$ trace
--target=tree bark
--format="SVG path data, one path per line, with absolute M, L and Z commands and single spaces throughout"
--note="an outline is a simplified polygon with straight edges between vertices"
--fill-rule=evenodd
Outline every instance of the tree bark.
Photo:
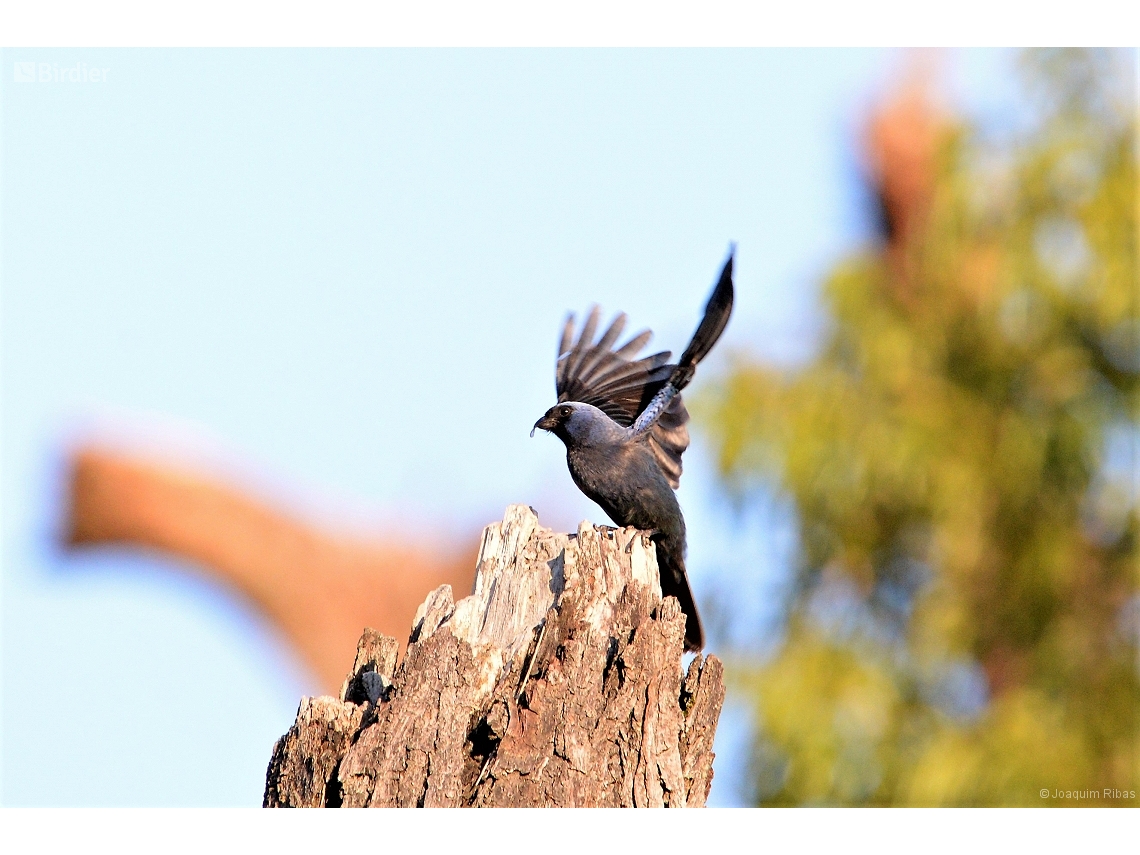
M 303 698 L 293 727 L 276 743 L 268 769 L 264 805 L 269 807 L 398 806 L 703 806 L 711 786 L 714 735 L 724 695 L 722 664 L 715 656 L 694 658 L 684 676 L 681 669 L 685 618 L 675 598 L 661 599 L 654 545 L 643 532 L 581 524 L 576 534 L 559 534 L 539 526 L 534 510 L 515 504 L 501 521 L 484 529 L 473 594 L 455 603 L 448 584 L 435 589 L 418 609 L 403 660 L 396 669 L 397 641 L 366 629 L 340 698 Z

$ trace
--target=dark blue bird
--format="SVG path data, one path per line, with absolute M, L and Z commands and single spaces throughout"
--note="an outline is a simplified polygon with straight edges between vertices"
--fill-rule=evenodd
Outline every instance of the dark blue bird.
M 600 319 L 600 309 L 592 308 L 575 343 L 573 314 L 564 325 L 556 368 L 557 403 L 533 427 L 553 433 L 565 443 L 569 471 L 577 486 L 619 525 L 650 531 L 655 542 L 663 596 L 676 596 L 686 616 L 685 648 L 694 651 L 703 648 L 703 631 L 685 571 L 686 532 L 684 520 L 674 492 L 681 476 L 681 456 L 690 443 L 686 424 L 689 418 L 679 393 L 692 379 L 697 364 L 709 353 L 727 325 L 733 304 L 732 252 L 706 305 L 703 319 L 677 364 L 669 363 L 670 351 L 634 359 L 653 334 L 647 330 L 615 349 L 627 318 L 620 313 L 595 343 L 594 338 Z

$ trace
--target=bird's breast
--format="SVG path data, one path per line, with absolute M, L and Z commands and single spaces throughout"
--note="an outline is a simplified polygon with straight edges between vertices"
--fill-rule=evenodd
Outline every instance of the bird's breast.
M 675 495 L 648 448 L 641 442 L 610 446 L 568 449 L 567 456 L 568 467 L 576 484 L 587 496 L 600 505 L 616 524 L 678 535 L 683 540 L 684 525 Z

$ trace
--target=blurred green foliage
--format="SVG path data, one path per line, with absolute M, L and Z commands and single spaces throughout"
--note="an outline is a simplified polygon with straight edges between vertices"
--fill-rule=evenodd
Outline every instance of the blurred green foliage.
M 989 142 L 970 126 L 946 124 L 930 166 L 932 187 L 918 228 L 842 262 L 825 283 L 824 299 L 830 320 L 821 349 L 810 364 L 786 372 L 740 360 L 705 410 L 725 486 L 745 503 L 762 482 L 792 500 L 798 517 L 799 561 L 781 645 L 771 658 L 734 668 L 735 684 L 754 700 L 758 729 L 753 760 L 757 803 L 883 805 L 1136 805 L 1139 696 L 1136 447 L 1140 429 L 1135 54 L 1045 50 L 1023 56 L 1030 121 L 1002 143 Z M 1054 798 L 1057 791 L 1086 791 L 1074 798 Z

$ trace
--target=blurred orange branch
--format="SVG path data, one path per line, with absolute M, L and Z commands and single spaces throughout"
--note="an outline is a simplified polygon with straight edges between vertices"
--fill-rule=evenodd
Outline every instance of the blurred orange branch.
M 209 476 L 179 466 L 159 464 L 109 450 L 87 447 L 73 454 L 70 476 L 70 502 L 66 539 L 72 548 L 118 545 L 147 548 L 188 562 L 204 576 L 236 591 L 280 628 L 328 691 L 335 691 L 352 665 L 357 640 L 365 625 L 397 638 L 405 637 L 417 607 L 426 593 L 444 583 L 465 594 L 473 583 L 475 550 L 457 555 L 411 545 L 383 541 L 367 542 L 325 532 Z

